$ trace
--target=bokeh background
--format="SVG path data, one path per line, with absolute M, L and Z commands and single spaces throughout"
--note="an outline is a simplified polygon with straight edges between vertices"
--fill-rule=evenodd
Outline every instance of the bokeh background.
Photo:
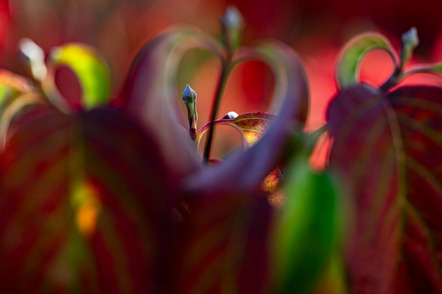
M 0 67 L 19 73 L 25 73 L 17 52 L 18 41 L 25 36 L 31 38 L 47 52 L 52 47 L 69 42 L 82 42 L 97 47 L 109 60 L 113 69 L 114 95 L 117 96 L 132 59 L 143 44 L 170 26 L 185 24 L 194 25 L 215 36 L 220 37 L 219 18 L 228 5 L 235 5 L 243 15 L 246 23 L 242 44 L 251 44 L 260 38 L 274 38 L 287 43 L 298 52 L 306 69 L 311 93 L 311 108 L 307 128 L 315 129 L 324 123 L 324 108 L 335 91 L 334 67 L 339 50 L 345 42 L 358 33 L 369 31 L 377 31 L 387 36 L 395 48 L 400 49 L 400 35 L 412 27 L 416 26 L 421 42 L 411 63 L 442 61 L 442 28 L 440 0 L 372 0 L 368 1 L 342 0 L 210 0 L 45 0 L 0 0 Z M 239 113 L 266 109 L 273 86 L 272 76 L 266 66 L 258 62 L 250 62 L 237 68 L 230 76 L 220 114 L 233 110 Z M 177 93 L 188 83 L 198 92 L 199 126 L 208 121 L 212 98 L 219 72 L 219 63 L 204 52 L 193 52 L 184 62 L 179 74 Z M 362 70 L 362 78 L 374 84 L 380 84 L 391 73 L 392 64 L 385 52 L 370 53 L 364 62 Z M 407 83 L 441 84 L 434 77 L 427 75 L 408 79 Z M 65 95 L 73 96 L 79 95 L 72 78 Z M 59 79 L 68 81 L 71 77 L 67 74 Z

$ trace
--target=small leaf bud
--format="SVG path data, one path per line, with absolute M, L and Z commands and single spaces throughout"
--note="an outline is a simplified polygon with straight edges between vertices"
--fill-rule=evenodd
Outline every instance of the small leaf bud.
M 196 101 L 197 95 L 195 91 L 188 85 L 186 85 L 184 92 L 183 90 L 182 98 L 186 104 L 190 103 L 194 103 Z

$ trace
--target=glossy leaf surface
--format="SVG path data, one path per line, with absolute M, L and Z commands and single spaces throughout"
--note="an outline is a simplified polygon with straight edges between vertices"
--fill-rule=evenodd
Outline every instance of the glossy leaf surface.
M 397 289 L 409 289 L 406 291 L 421 291 L 430 289 L 436 292 L 440 291 L 440 259 L 441 249 L 440 242 L 441 226 L 440 217 L 435 216 L 442 214 L 441 189 L 442 176 L 439 172 L 439 157 L 435 156 L 440 150 L 439 136 L 442 131 L 441 111 L 442 107 L 440 99 L 442 92 L 439 88 L 421 87 L 400 88 L 388 95 L 369 86 L 359 85 L 343 90 L 331 104 L 328 111 L 328 119 L 331 133 L 334 139 L 330 157 L 330 167 L 339 171 L 350 199 L 355 203 L 355 221 L 350 240 L 347 261 L 350 274 L 350 286 L 353 293 L 396 293 Z
M 80 292 L 85 293 L 124 292 L 157 292 L 157 282 L 160 278 L 158 263 L 164 244 L 163 231 L 168 229 L 168 205 L 171 183 L 167 181 L 167 175 L 157 149 L 152 140 L 135 122 L 117 111 L 96 110 L 71 117 L 52 111 L 29 122 L 13 135 L 0 157 L 0 235 L 0 278 L 3 290 L 7 292 Z

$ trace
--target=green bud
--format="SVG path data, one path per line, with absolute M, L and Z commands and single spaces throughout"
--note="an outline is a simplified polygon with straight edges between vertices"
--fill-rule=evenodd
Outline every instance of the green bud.
M 193 103 L 195 103 L 197 96 L 196 92 L 188 85 L 186 85 L 184 92 L 183 90 L 182 98 L 186 104 Z
M 232 52 L 239 46 L 240 40 L 241 35 L 244 24 L 243 18 L 241 14 L 237 8 L 233 6 L 229 6 L 225 11 L 220 20 L 222 31 L 223 29 L 223 35 L 224 39 L 227 49 Z
M 413 27 L 408 31 L 402 35 L 402 40 L 401 61 L 401 70 L 410 59 L 413 51 L 417 46 L 419 43 L 419 41 L 416 28 Z
M 189 125 L 189 133 L 192 140 L 195 141 L 196 139 L 196 129 L 198 117 L 196 107 L 196 101 L 197 95 L 195 91 L 188 85 L 186 85 L 186 87 L 184 91 L 183 90 L 182 99 L 183 99 L 187 109 Z

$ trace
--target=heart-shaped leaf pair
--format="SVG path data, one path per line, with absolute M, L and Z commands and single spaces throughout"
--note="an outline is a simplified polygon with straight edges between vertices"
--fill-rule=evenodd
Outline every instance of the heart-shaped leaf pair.
M 147 44 L 138 55 L 131 69 L 121 96 L 126 102 L 127 111 L 141 122 L 144 127 L 154 134 L 164 156 L 168 161 L 168 166 L 181 180 L 184 205 L 186 209 L 185 219 L 178 238 L 174 258 L 175 269 L 173 291 L 211 293 L 215 291 L 262 293 L 271 288 L 271 280 L 268 242 L 272 231 L 271 218 L 272 210 L 262 190 L 262 182 L 270 172 L 301 149 L 297 140 L 306 118 L 308 106 L 308 91 L 304 71 L 295 53 L 286 45 L 272 41 L 259 43 L 256 47 L 239 48 L 233 57 L 233 64 L 250 59 L 258 59 L 268 64 L 276 76 L 276 88 L 272 112 L 278 116 L 265 113 L 249 113 L 233 118 L 214 121 L 213 125 L 226 124 L 231 125 L 247 135 L 253 134 L 245 139 L 251 147 L 233 155 L 221 164 L 210 167 L 203 167 L 187 132 L 182 126 L 187 121 L 176 105 L 178 96 L 175 90 L 175 73 L 181 57 L 188 48 L 200 47 L 210 50 L 223 61 L 223 49 L 215 40 L 192 28 L 179 28 L 161 35 Z M 321 262 L 317 269 L 306 275 L 309 279 L 306 288 L 320 275 L 331 253 L 327 248 L 317 254 Z M 297 237 L 302 239 L 305 233 L 309 234 L 311 223 L 307 222 Z M 319 223 L 330 225 L 329 218 L 324 217 Z M 317 197 L 319 192 L 315 190 L 305 197 Z M 210 123 L 199 131 L 200 136 L 210 127 Z M 334 207 L 330 205 L 331 215 L 335 213 Z M 293 221 L 290 228 L 296 228 L 297 224 Z M 262 135 L 264 129 L 268 130 Z

